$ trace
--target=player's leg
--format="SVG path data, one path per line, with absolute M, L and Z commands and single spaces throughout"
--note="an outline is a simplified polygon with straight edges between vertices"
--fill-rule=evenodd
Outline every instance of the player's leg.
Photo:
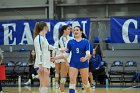
M 95 87 L 95 81 L 93 80 L 93 76 L 92 72 L 89 72 L 90 83 L 92 88 L 94 89 Z
M 76 84 L 76 80 L 78 73 L 78 69 L 71 67 L 70 66 L 69 73 L 70 80 L 69 89 L 69 93 L 75 93 Z
M 29 77 L 28 81 L 23 84 L 28 85 L 33 83 L 32 74 L 32 66 L 34 65 L 29 65 Z
M 0 82 L 0 93 L 4 93 L 2 90 L 1 80 Z
M 69 63 L 65 62 L 62 62 L 61 65 L 61 69 L 60 73 L 61 77 L 60 82 L 60 89 L 62 93 L 64 92 L 65 87 L 66 79 L 69 69 Z
M 44 67 L 43 71 L 44 70 L 43 74 L 44 72 L 43 79 L 43 86 L 41 88 L 40 92 L 43 93 L 48 93 L 48 87 L 50 83 L 50 78 L 49 77 L 50 73 L 50 69 Z
M 93 67 L 91 62 L 89 62 L 89 72 L 90 84 L 93 89 L 95 88 L 95 80 L 94 82 L 92 73 Z
M 80 68 L 80 73 L 82 78 L 82 82 L 85 88 L 86 92 L 86 93 L 90 93 L 90 85 L 88 79 L 89 68 L 82 68 L 81 70 Z
M 56 88 L 59 88 L 59 81 L 60 69 L 60 63 L 55 63 L 55 70 L 56 68 L 55 77 L 55 84 Z
M 39 70 L 37 70 L 38 74 L 40 83 L 40 89 L 43 85 L 43 69 L 42 65 L 39 65 L 39 68 L 35 68 Z
M 34 74 L 35 76 L 36 72 L 33 65 L 30 65 L 30 72 L 29 79 L 31 79 L 31 84 L 33 85 L 34 84 L 34 80 L 32 76 Z
M 43 83 L 44 87 L 48 87 L 50 83 L 50 78 L 49 77 L 50 73 L 50 69 L 49 68 L 45 68 L 44 66 L 44 74 Z

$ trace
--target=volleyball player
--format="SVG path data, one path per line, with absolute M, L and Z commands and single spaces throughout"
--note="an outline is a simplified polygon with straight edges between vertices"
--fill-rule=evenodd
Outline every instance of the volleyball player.
M 60 56 L 52 57 L 53 60 L 61 59 L 62 58 L 67 58 L 69 55 L 71 51 L 72 54 L 70 64 L 69 74 L 70 78 L 69 93 L 75 93 L 76 81 L 77 76 L 78 74 L 78 70 L 80 70 L 80 73 L 82 78 L 82 82 L 85 87 L 86 93 L 90 93 L 90 85 L 88 81 L 88 76 L 89 70 L 88 65 L 89 67 L 88 62 L 89 57 L 90 59 L 90 46 L 88 40 L 84 38 L 82 38 L 84 34 L 83 35 L 83 31 L 81 27 L 80 26 L 76 26 L 75 28 L 74 26 L 74 35 L 75 39 L 69 41 L 67 46 L 67 50 L 68 49 L 66 53 L 63 54 L 63 56 Z
M 56 48 L 50 45 L 49 44 L 46 38 L 45 37 L 46 34 L 48 30 L 47 24 L 44 22 L 39 22 L 37 23 L 36 24 L 34 30 L 34 44 L 36 55 L 35 64 L 34 66 L 38 73 L 40 82 L 40 92 L 43 93 L 47 92 L 48 87 L 50 82 L 49 76 L 50 72 L 50 64 L 51 66 L 50 59 L 50 51 L 48 50 L 57 50 Z
M 64 88 L 66 80 L 66 79 L 68 72 L 69 68 L 70 56 L 69 58 L 65 59 L 67 58 L 63 59 L 59 59 L 55 61 L 56 71 L 55 77 L 56 81 L 56 87 L 58 87 L 58 85 L 59 73 L 61 75 L 60 84 L 60 89 L 61 93 L 64 93 Z M 61 31 L 59 33 L 59 42 L 57 43 L 59 47 L 63 49 L 67 47 L 67 45 L 68 41 L 72 39 L 73 38 L 69 36 L 70 34 L 70 27 L 66 25 L 64 25 L 63 27 L 62 25 Z M 58 51 L 57 51 L 56 55 L 58 56 L 62 55 L 62 53 Z

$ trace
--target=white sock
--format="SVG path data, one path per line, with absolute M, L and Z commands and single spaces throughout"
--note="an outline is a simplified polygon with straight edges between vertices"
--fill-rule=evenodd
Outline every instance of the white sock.
M 48 88 L 46 87 L 41 87 L 40 92 L 41 93 L 48 93 Z

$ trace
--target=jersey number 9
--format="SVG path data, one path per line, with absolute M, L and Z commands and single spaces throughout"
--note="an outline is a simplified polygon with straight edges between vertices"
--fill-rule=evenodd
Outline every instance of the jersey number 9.
M 79 48 L 76 48 L 76 53 L 79 53 Z

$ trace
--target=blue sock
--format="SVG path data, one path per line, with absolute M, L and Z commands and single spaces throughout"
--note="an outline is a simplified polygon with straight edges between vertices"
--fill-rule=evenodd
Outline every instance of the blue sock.
M 69 89 L 69 93 L 75 93 L 75 89 Z

